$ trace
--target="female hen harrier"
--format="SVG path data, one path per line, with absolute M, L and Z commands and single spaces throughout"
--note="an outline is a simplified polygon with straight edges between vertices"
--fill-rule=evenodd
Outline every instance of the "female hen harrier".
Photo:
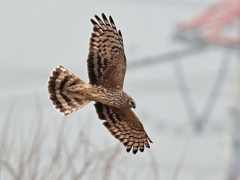
M 117 30 L 113 20 L 111 16 L 109 17 L 110 23 L 104 14 L 102 14 L 103 21 L 96 15 L 97 22 L 91 19 L 93 25 L 93 32 L 90 39 L 90 44 L 87 62 L 88 69 L 89 83 L 85 82 L 63 67 L 59 66 L 53 70 L 48 82 L 48 90 L 50 94 L 50 99 L 57 110 L 66 115 L 67 115 L 83 107 L 91 101 L 95 101 L 95 106 L 99 119 L 104 120 L 104 126 L 110 131 L 112 135 L 123 143 L 128 153 L 131 149 L 135 155 L 139 149 L 142 153 L 144 150 L 144 146 L 150 148 L 149 142 L 153 143 L 145 131 L 143 126 L 131 108 L 135 108 L 136 105 L 134 101 L 128 94 L 123 91 L 123 85 L 126 68 L 126 58 L 124 52 L 123 41 L 121 32 Z

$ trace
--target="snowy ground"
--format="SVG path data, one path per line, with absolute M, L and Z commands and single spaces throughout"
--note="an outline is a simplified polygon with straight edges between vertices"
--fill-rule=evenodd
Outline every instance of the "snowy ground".
M 15 143 L 11 147 L 7 153 L 11 163 L 15 163 L 21 155 L 19 148 L 28 146 L 29 134 L 34 134 L 31 127 L 38 127 L 37 120 L 41 114 L 41 130 L 44 137 L 44 143 L 41 149 L 41 168 L 53 156 L 56 139 L 62 121 L 66 121 L 64 132 L 67 144 L 71 150 L 80 130 L 90 136 L 89 140 L 95 145 L 92 151 L 104 150 L 107 146 L 113 148 L 120 143 L 111 136 L 98 119 L 92 104 L 68 116 L 66 120 L 53 108 L 48 99 L 46 83 L 51 70 L 58 65 L 62 65 L 87 81 L 86 61 L 89 39 L 92 26 L 89 20 L 95 14 L 99 15 L 103 12 L 107 15 L 112 15 L 117 27 L 123 33 L 125 52 L 129 63 L 143 58 L 156 56 L 177 49 L 184 49 L 186 45 L 176 44 L 170 39 L 177 24 L 199 13 L 214 1 L 203 2 L 199 1 L 193 2 L 172 1 L 168 3 L 147 2 L 109 1 L 98 2 L 43 0 L 45 1 L 5 1 L 0 3 L 0 53 L 1 73 L 0 120 L 1 136 L 10 134 Z M 174 175 L 179 166 L 178 180 L 190 179 L 218 180 L 226 179 L 231 149 L 231 125 L 229 121 L 229 108 L 231 104 L 232 90 L 235 62 L 235 54 L 229 54 L 229 69 L 225 79 L 223 79 L 224 87 L 221 92 L 215 108 L 203 132 L 195 133 L 180 95 L 175 72 L 176 62 L 169 62 L 128 70 L 125 80 L 125 89 L 137 102 L 136 112 L 153 142 L 150 149 L 136 155 L 127 154 L 123 146 L 119 146 L 119 156 L 112 170 L 111 179 L 160 179 L 164 180 L 173 179 Z M 200 114 L 205 104 L 220 65 L 220 61 L 226 52 L 220 49 L 209 48 L 198 54 L 185 57 L 180 61 L 190 87 L 192 97 L 197 106 L 197 112 Z M 5 119 L 12 102 L 14 105 L 10 119 L 8 132 L 3 130 Z M 74 165 L 81 167 L 84 156 L 80 151 Z M 0 175 L 0 179 L 10 179 L 8 173 L 2 170 Z M 97 180 L 102 173 L 98 171 L 97 175 L 93 176 Z M 1 152 L 1 159 L 7 158 Z M 36 103 L 39 107 L 36 114 Z M 157 169 L 154 174 L 153 166 Z M 155 166 L 150 164 L 155 162 Z

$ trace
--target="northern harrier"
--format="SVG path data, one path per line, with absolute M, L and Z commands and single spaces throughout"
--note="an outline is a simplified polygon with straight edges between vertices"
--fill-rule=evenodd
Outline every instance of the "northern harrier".
M 94 107 L 95 106 L 99 119 L 104 120 L 103 125 L 110 131 L 112 135 L 123 143 L 126 148 L 127 153 L 132 149 L 133 154 L 137 153 L 138 149 L 143 152 L 145 146 L 150 148 L 149 142 L 153 143 L 145 131 L 143 126 L 131 108 L 135 108 L 136 105 L 134 101 L 128 94 L 123 91 L 123 85 L 126 68 L 126 58 L 124 52 L 123 41 L 121 32 L 117 30 L 111 15 L 109 18 L 110 22 L 103 13 L 102 15 L 103 21 L 96 15 L 97 22 L 91 19 L 93 26 L 93 32 L 90 39 L 90 44 L 87 62 L 88 69 L 89 83 L 85 82 L 63 67 L 59 66 L 53 70 L 48 82 L 48 90 L 50 94 L 50 99 L 57 110 L 66 115 L 67 115 L 83 107 L 91 101 L 95 101 Z

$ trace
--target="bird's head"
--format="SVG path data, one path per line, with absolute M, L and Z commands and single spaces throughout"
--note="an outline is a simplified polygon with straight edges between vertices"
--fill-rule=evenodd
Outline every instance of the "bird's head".
M 130 108 L 134 108 L 135 109 L 136 108 L 136 104 L 134 100 L 130 97 L 129 96 L 128 103 L 128 107 Z
M 128 94 L 123 91 L 122 92 L 121 100 L 118 102 L 121 102 L 121 104 L 119 104 L 119 108 L 125 108 L 129 109 L 130 108 L 134 108 L 134 109 L 136 108 L 136 104 L 132 97 L 128 95 Z

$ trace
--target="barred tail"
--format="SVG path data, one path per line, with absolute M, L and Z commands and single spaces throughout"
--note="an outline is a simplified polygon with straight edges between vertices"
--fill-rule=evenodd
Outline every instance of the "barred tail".
M 68 91 L 67 90 L 68 87 L 78 84 L 79 85 L 88 85 L 88 84 L 63 67 L 59 66 L 53 70 L 52 74 L 49 78 L 48 83 L 48 91 L 50 95 L 50 99 L 52 103 L 57 110 L 65 115 L 67 115 L 81 108 L 90 102 L 90 100 L 77 98 L 73 96 L 72 92 Z

